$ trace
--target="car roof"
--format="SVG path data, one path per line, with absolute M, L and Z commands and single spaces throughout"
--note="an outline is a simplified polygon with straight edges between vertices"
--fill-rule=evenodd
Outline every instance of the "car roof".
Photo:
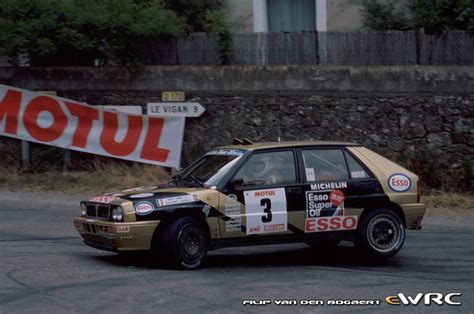
M 253 150 L 267 149 L 278 148 L 291 148 L 295 147 L 316 146 L 360 146 L 359 144 L 348 142 L 326 141 L 283 141 L 281 142 L 265 142 L 249 144 L 233 145 L 229 145 L 218 147 L 220 149 Z

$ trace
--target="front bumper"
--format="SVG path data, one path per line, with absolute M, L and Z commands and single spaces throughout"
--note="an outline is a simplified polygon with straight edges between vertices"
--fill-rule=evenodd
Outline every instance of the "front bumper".
M 426 211 L 426 205 L 423 203 L 417 203 L 413 204 L 404 204 L 400 205 L 403 211 L 405 216 L 406 228 L 408 229 L 419 230 L 422 228 L 421 225 L 422 220 Z
M 160 221 L 130 222 L 113 222 L 82 217 L 76 217 L 74 220 L 74 226 L 84 240 L 85 244 L 98 249 L 117 252 L 124 251 L 150 250 L 153 234 Z

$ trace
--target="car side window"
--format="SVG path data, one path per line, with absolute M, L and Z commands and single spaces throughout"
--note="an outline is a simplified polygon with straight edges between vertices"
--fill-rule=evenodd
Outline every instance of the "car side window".
M 314 150 L 303 150 L 302 152 L 306 177 L 306 182 L 338 180 L 344 180 L 349 179 L 349 175 L 347 169 L 342 149 L 316 149 Z
M 295 161 L 293 151 L 277 151 L 279 152 L 257 153 L 248 160 L 238 172 L 234 177 L 243 179 L 243 185 L 267 185 L 285 183 L 296 183 L 296 176 Z
M 345 152 L 346 159 L 348 164 L 348 167 L 350 172 L 351 178 L 356 179 L 365 178 L 369 178 L 370 176 L 369 175 L 356 159 L 349 154 L 350 153 Z

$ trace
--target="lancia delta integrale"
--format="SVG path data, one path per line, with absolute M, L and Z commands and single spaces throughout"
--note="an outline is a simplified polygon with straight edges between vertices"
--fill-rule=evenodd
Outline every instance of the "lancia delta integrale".
M 420 200 L 420 182 L 415 174 L 368 149 L 352 143 L 330 142 L 294 142 L 258 143 L 240 142 L 241 144 L 222 147 L 209 151 L 177 175 L 166 185 L 141 187 L 94 197 L 80 203 L 82 215 L 74 219 L 74 224 L 86 244 L 98 249 L 120 252 L 151 250 L 152 256 L 167 259 L 180 268 L 193 269 L 200 266 L 209 250 L 232 246 L 303 242 L 321 248 L 335 246 L 342 240 L 352 241 L 359 250 L 373 258 L 387 258 L 397 253 L 405 242 L 405 229 L 420 229 L 426 207 Z

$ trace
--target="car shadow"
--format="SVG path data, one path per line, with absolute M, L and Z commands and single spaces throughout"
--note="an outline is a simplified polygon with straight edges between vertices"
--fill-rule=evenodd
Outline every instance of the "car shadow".
M 246 247 L 230 248 L 218 250 L 210 252 L 202 268 L 229 268 L 250 267 L 261 268 L 276 267 L 309 266 L 354 267 L 391 267 L 400 265 L 400 260 L 395 257 L 384 260 L 377 260 L 361 255 L 354 247 L 349 244 L 345 244 L 332 248 L 328 248 L 320 250 L 299 244 L 294 248 L 289 245 L 278 245 Z M 110 255 L 101 255 L 91 256 L 90 258 L 98 262 L 121 267 L 159 269 L 172 269 L 168 265 L 154 260 L 150 253 L 142 252 L 137 253 L 133 253 Z

